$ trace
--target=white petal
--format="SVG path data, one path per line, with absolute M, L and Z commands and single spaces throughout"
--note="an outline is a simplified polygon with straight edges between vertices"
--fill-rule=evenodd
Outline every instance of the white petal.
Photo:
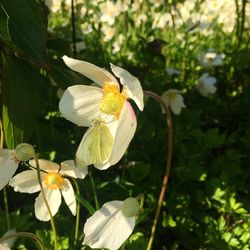
M 121 112 L 116 130 L 115 140 L 114 143 L 111 154 L 109 159 L 103 163 L 99 164 L 95 164 L 95 167 L 101 170 L 104 170 L 115 164 L 121 159 L 125 152 L 129 144 L 133 137 L 136 130 L 137 122 L 135 114 L 132 107 L 129 102 L 125 102 L 124 106 Z
M 45 196 L 50 208 L 53 217 L 56 214 L 60 206 L 61 202 L 61 194 L 59 189 L 53 190 L 46 188 L 44 188 L 44 190 Z M 40 193 L 35 202 L 35 214 L 37 218 L 38 219 L 42 221 L 49 221 L 50 219 L 50 217 L 46 206 L 43 198 L 42 193 Z
M 111 250 L 115 250 L 119 249 L 122 244 L 126 241 L 132 232 L 134 228 L 135 224 L 135 217 L 131 217 L 127 218 L 122 214 L 121 209 L 123 202 L 119 201 L 113 201 L 104 204 L 102 208 L 93 214 L 86 222 L 84 226 L 84 231 L 85 237 L 83 243 L 93 248 L 107 248 Z
M 140 110 L 142 111 L 144 107 L 143 98 L 143 91 L 140 83 L 138 79 L 132 75 L 126 70 L 112 64 L 111 63 L 111 68 L 116 77 L 118 77 L 119 78 L 122 85 L 123 85 L 127 95 L 128 95 L 128 97 L 134 100 Z
M 68 180 L 64 178 L 64 182 L 61 188 L 61 191 L 64 199 L 70 210 L 75 217 L 76 214 L 76 202 L 74 190 L 69 180 Z
M 74 160 L 68 160 L 61 163 L 61 167 L 60 174 L 66 175 L 71 177 L 76 178 L 84 179 L 85 177 L 88 173 L 88 168 L 79 168 L 75 167 L 75 165 Z
M 1 250 L 6 250 L 13 246 L 17 238 L 18 237 L 12 237 L 6 240 L 2 241 L 1 240 L 0 249 Z M 16 230 L 15 229 L 11 229 L 7 231 L 3 236 L 4 237 L 12 235 L 16 233 Z M 8 248 L 3 248 L 6 247 Z
M 183 101 L 183 97 L 181 95 L 177 94 L 175 98 L 173 98 L 175 99 L 171 101 L 170 106 L 174 114 L 178 115 L 179 113 L 180 115 L 181 109 L 185 107 L 185 105 Z
M 28 171 L 24 171 L 16 175 L 10 180 L 9 185 L 13 187 L 15 192 L 30 193 L 34 193 L 39 191 L 40 189 L 39 183 L 38 180 L 37 172 L 33 170 L 26 170 Z
M 8 183 L 14 174 L 18 166 L 18 165 L 13 158 L 13 156 L 14 150 L 2 149 L 0 149 L 0 190 L 2 190 Z
M 107 71 L 93 64 L 89 63 L 85 61 L 77 60 L 72 58 L 66 57 L 68 56 L 63 56 L 62 58 L 67 66 L 73 70 L 85 76 L 95 82 L 99 85 L 101 86 L 106 82 L 112 83 L 114 84 L 118 84 L 118 83 L 114 76 Z
M 64 93 L 59 103 L 59 109 L 63 116 L 63 117 L 79 126 L 90 126 L 92 120 L 98 118 L 100 115 L 99 107 L 99 103 L 103 95 L 101 88 L 92 86 L 75 85 L 68 88 Z
M 45 171 L 48 172 L 58 172 L 58 171 L 60 168 L 61 167 L 57 164 L 51 161 L 46 160 L 42 159 L 40 159 L 38 160 L 40 169 Z M 36 163 L 34 159 L 33 159 L 29 161 L 29 163 L 31 166 L 36 168 Z

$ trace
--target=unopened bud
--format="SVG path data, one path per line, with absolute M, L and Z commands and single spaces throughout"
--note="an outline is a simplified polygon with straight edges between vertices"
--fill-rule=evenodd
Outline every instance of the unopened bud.
M 121 209 L 124 216 L 127 217 L 132 217 L 137 215 L 139 211 L 140 207 L 138 201 L 134 198 L 131 197 L 129 198 L 124 201 L 122 209 Z
M 33 146 L 29 144 L 25 143 L 22 143 L 18 145 L 15 150 L 15 158 L 20 161 L 26 161 L 34 157 L 35 153 Z

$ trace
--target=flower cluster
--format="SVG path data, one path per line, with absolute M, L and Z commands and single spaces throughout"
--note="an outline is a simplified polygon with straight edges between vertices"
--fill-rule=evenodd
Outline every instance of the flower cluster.
M 79 126 L 88 127 L 76 152 L 75 160 L 66 160 L 59 165 L 50 161 L 37 158 L 32 146 L 24 143 L 17 146 L 16 150 L 0 149 L 0 189 L 9 184 L 17 192 L 33 194 L 39 192 L 34 205 L 36 218 L 42 221 L 49 221 L 58 211 L 63 198 L 72 215 L 76 215 L 76 199 L 74 190 L 69 179 L 84 179 L 88 173 L 88 166 L 93 165 L 100 170 L 104 170 L 114 165 L 121 159 L 134 135 L 137 125 L 136 116 L 132 107 L 128 100 L 132 99 L 141 111 L 143 108 L 143 92 L 139 80 L 124 69 L 111 64 L 111 69 L 114 75 L 105 70 L 87 62 L 78 60 L 64 56 L 63 59 L 66 65 L 73 70 L 82 74 L 92 80 L 98 86 L 75 85 L 68 88 L 63 94 L 59 104 L 59 109 L 65 118 Z M 139 204 L 136 198 L 129 198 L 124 201 L 113 201 L 105 203 L 102 208 L 94 213 L 87 221 L 84 226 L 84 239 L 83 244 L 93 247 L 108 248 L 112 250 L 117 250 L 130 235 L 134 229 L 136 217 L 139 211 Z M 13 176 L 19 165 L 28 169 Z M 107 16 L 101 17 L 106 20 Z

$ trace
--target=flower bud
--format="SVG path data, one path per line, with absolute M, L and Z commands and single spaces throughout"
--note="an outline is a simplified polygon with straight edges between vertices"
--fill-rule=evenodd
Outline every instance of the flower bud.
M 121 209 L 124 216 L 127 217 L 132 217 L 137 215 L 139 211 L 140 207 L 138 202 L 135 198 L 129 197 L 131 198 L 128 198 L 124 201 L 122 209 Z
M 34 157 L 35 153 L 33 146 L 29 144 L 25 143 L 22 143 L 18 145 L 15 150 L 15 158 L 20 161 L 26 161 Z

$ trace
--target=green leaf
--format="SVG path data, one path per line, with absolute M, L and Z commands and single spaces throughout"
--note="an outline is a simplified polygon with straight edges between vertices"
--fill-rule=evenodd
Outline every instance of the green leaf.
M 12 56 L 8 55 L 3 55 L 3 67 L 2 90 L 3 116 L 3 124 L 5 141 L 8 148 L 13 148 L 22 142 L 28 142 L 32 135 L 34 130 L 35 124 L 40 108 L 40 96 L 41 76 L 36 70 L 27 63 Z
M 95 210 L 93 206 L 84 198 L 80 195 L 76 194 L 75 194 L 77 201 L 81 204 L 88 210 L 91 215 L 95 213 Z
M 8 44 L 12 44 L 11 48 L 15 54 L 29 61 L 34 64 L 37 64 L 41 66 L 46 66 L 47 57 L 46 50 L 46 36 L 47 22 L 43 6 L 34 0 L 24 0 L 20 1 L 12 0 L 2 0 L 0 3 L 0 30 L 1 38 Z

